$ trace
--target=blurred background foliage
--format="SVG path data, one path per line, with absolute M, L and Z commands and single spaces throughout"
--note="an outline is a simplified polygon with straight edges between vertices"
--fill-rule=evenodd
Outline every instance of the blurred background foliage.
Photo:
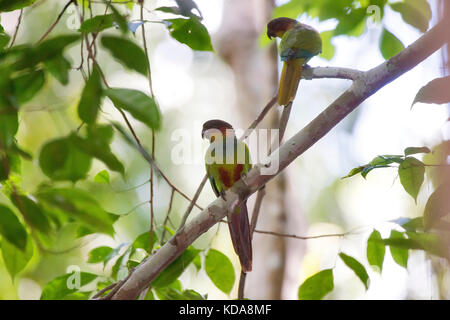
M 2 185 L 0 199 L 0 299 L 86 299 L 121 278 L 164 243 L 176 229 L 189 202 L 182 194 L 193 195 L 204 173 L 200 128 L 203 121 L 213 118 L 223 118 L 247 127 L 242 105 L 231 108 L 230 104 L 239 104 L 239 76 L 221 39 L 227 5 L 223 0 L 185 0 L 137 1 L 85 1 L 19 0 L 0 0 L 0 178 Z M 278 203 L 266 198 L 266 207 L 285 205 L 289 214 L 305 217 L 282 230 L 286 233 L 317 235 L 339 233 L 340 237 L 309 240 L 300 249 L 296 238 L 289 254 L 299 258 L 283 265 L 281 280 L 267 279 L 266 284 L 281 287 L 279 295 L 265 296 L 258 287 L 248 291 L 249 298 L 319 299 L 324 298 L 449 298 L 448 252 L 449 175 L 448 106 L 428 106 L 423 103 L 447 104 L 449 77 L 430 81 L 448 74 L 448 52 L 433 57 L 356 110 L 330 134 L 288 168 L 286 199 Z M 445 1 L 407 0 L 292 0 L 268 2 L 269 16 L 260 13 L 262 5 L 256 0 L 247 14 L 258 21 L 254 38 L 259 53 L 272 53 L 270 64 L 276 64 L 273 45 L 264 33 L 269 17 L 291 17 L 312 25 L 322 33 L 323 53 L 310 63 L 367 70 L 398 53 L 434 25 L 449 7 Z M 226 226 L 220 224 L 201 237 L 152 283 L 152 288 L 140 297 L 144 299 L 183 299 L 234 298 L 237 290 L 239 264 L 233 252 Z M 340 80 L 302 82 L 287 134 L 295 133 L 345 88 Z M 176 140 L 173 133 L 181 129 L 190 137 L 192 146 L 191 163 L 175 164 L 171 161 Z M 150 192 L 150 168 L 135 142 L 134 133 L 147 151 L 153 155 L 164 176 L 155 171 Z M 268 66 L 250 59 L 244 62 L 251 67 L 253 80 Z M 267 256 L 266 264 L 255 265 L 255 269 L 281 268 L 276 256 Z M 215 197 L 208 186 L 198 201 L 204 206 Z M 81 290 L 67 285 L 79 271 Z M 150 193 L 153 193 L 154 227 L 150 229 Z M 244 105 L 257 113 L 264 105 Z M 246 34 L 233 33 L 238 44 Z M 142 26 L 146 26 L 146 42 L 142 41 Z M 254 20 L 239 20 L 242 25 Z

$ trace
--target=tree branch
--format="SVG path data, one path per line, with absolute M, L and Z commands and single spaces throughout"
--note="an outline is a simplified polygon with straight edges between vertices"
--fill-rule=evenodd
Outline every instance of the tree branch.
M 227 215 L 227 212 L 233 212 L 236 207 L 278 174 L 304 152 L 318 141 L 351 112 L 355 109 L 365 100 L 375 93 L 381 88 L 414 67 L 444 45 L 448 40 L 449 20 L 444 19 L 410 46 L 389 60 L 357 77 L 349 89 L 340 96 L 325 110 L 272 154 L 269 159 L 272 162 L 279 160 L 279 167 L 275 174 L 267 175 L 260 174 L 265 164 L 256 164 L 248 174 L 233 185 L 225 194 L 226 202 L 221 196 L 212 202 L 209 206 L 188 223 L 149 259 L 138 266 L 125 282 L 119 284 L 120 288 L 109 298 L 114 299 L 133 299 L 138 296 L 141 291 L 148 286 L 155 277 L 181 254 L 192 242 Z

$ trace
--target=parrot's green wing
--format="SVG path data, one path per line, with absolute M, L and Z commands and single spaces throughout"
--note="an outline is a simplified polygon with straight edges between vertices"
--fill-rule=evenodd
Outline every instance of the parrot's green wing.
M 206 164 L 206 170 L 208 178 L 210 182 L 212 188 L 214 192 L 217 197 L 220 195 L 220 192 L 217 185 L 216 185 L 213 173 L 211 172 L 212 170 L 212 165 L 210 165 Z
M 285 33 L 281 40 L 280 47 L 280 56 L 282 61 L 297 59 L 305 59 L 305 63 L 314 56 L 320 54 L 322 50 L 322 41 L 319 34 L 316 30 L 311 27 L 300 23 L 293 28 Z

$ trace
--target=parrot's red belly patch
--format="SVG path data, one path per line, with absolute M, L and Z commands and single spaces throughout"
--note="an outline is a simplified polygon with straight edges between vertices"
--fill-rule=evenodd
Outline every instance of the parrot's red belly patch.
M 237 164 L 233 170 L 228 170 L 224 168 L 219 168 L 218 171 L 220 178 L 220 180 L 227 189 L 231 187 L 234 183 L 240 179 L 243 169 L 243 164 Z
M 233 183 L 231 180 L 230 172 L 223 168 L 219 168 L 218 171 L 220 178 L 221 181 L 226 188 L 230 188 L 231 187 Z
M 241 177 L 241 176 L 243 169 L 243 164 L 237 164 L 234 172 L 234 182 L 238 181 Z

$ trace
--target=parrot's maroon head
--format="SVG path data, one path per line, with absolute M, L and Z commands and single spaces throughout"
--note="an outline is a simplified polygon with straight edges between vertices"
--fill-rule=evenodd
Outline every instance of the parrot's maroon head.
M 202 134 L 202 138 L 206 138 L 213 142 L 215 136 L 219 134 L 225 135 L 230 133 L 234 134 L 234 130 L 231 124 L 228 123 L 224 121 L 216 119 L 212 120 L 209 120 L 203 124 Z
M 295 20 L 290 18 L 282 17 L 281 18 L 277 18 L 270 21 L 267 25 L 267 35 L 269 39 L 272 39 L 272 37 L 279 37 L 281 38 L 284 34 L 285 32 L 293 28 L 293 27 L 299 22 Z

